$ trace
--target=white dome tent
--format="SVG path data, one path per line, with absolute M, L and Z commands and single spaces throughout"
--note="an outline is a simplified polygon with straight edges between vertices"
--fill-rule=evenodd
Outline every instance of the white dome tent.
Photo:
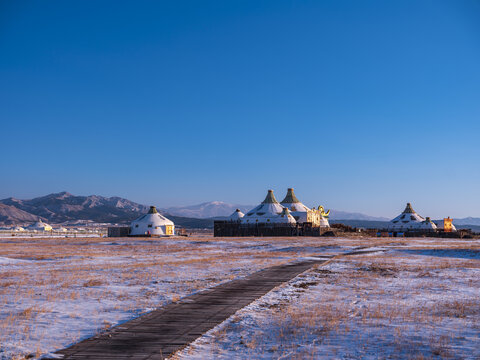
M 427 220 L 421 216 L 414 211 L 410 203 L 407 203 L 405 210 L 398 216 L 390 221 L 388 228 L 390 230 L 402 231 L 413 230 L 424 230 L 431 226 L 423 223 Z M 435 224 L 432 223 L 435 227 L 436 228 Z
M 52 226 L 40 220 L 27 227 L 28 230 L 33 231 L 52 231 Z
M 140 236 L 144 235 L 151 236 L 169 236 L 174 235 L 174 223 L 159 213 L 158 212 L 155 206 L 151 206 L 147 214 L 143 215 L 131 223 L 130 231 L 130 235 L 135 236 Z
M 271 221 L 271 219 L 279 215 L 283 212 L 284 207 L 278 203 L 273 194 L 273 190 L 268 190 L 267 196 L 263 202 L 259 205 L 253 209 L 248 212 L 241 220 L 242 223 L 252 224 L 259 223 L 266 223 Z
M 425 221 L 424 221 L 419 224 L 419 228 L 420 230 L 429 231 L 435 231 L 437 228 L 436 224 L 429 218 L 431 217 L 426 217 Z
M 283 213 L 266 220 L 269 222 L 277 224 L 289 224 L 293 225 L 297 224 L 295 219 L 291 214 L 288 208 L 284 208 L 282 212 Z
M 239 221 L 245 216 L 243 212 L 240 211 L 240 209 L 236 209 L 235 212 L 230 215 L 228 219 L 230 221 L 238 222 Z

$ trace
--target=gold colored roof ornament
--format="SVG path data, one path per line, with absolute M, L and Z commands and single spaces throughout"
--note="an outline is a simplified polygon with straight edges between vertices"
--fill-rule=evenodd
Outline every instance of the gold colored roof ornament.
M 319 207 L 318 205 L 318 211 L 320 212 L 322 217 L 327 218 L 328 218 L 329 214 L 330 214 L 330 210 L 329 209 L 326 213 L 324 208 L 321 204 Z

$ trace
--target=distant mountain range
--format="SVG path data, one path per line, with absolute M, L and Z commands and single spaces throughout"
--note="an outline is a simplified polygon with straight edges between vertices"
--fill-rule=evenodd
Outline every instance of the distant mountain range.
M 76 196 L 66 192 L 61 192 L 26 200 L 11 198 L 0 200 L 0 225 L 25 225 L 40 220 L 55 224 L 115 223 L 126 224 L 148 211 L 149 207 L 120 197 L 105 197 L 96 195 L 86 196 Z M 229 216 L 238 208 L 244 212 L 246 212 L 254 207 L 253 205 L 245 205 L 231 204 L 219 201 L 213 201 L 190 206 L 158 209 L 178 225 L 189 228 L 213 228 L 213 219 Z M 344 222 L 353 226 L 366 227 L 379 226 L 390 219 L 382 217 L 376 217 L 358 213 L 354 213 L 336 210 L 331 210 L 330 219 L 332 223 Z M 454 224 L 461 227 L 480 227 L 480 218 L 470 218 L 454 219 Z
M 66 192 L 62 192 L 27 200 L 22 200 L 14 198 L 9 198 L 0 200 L 0 224 L 5 225 L 28 224 L 40 220 L 55 224 L 117 223 L 122 224 L 126 224 L 148 211 L 149 206 L 136 203 L 129 200 L 118 197 L 105 197 L 96 195 L 86 196 L 76 196 Z M 173 221 L 178 225 L 193 228 L 204 228 L 212 226 L 211 220 L 206 220 L 177 216 L 166 214 Z

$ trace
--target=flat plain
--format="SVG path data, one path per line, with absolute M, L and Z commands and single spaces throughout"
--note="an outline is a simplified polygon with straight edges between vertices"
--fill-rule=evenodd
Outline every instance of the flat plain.
M 181 359 L 226 358 L 259 358 L 263 359 L 292 358 L 479 358 L 480 352 L 475 345 L 480 333 L 480 240 L 417 238 L 217 238 L 203 235 L 189 237 L 161 238 L 5 238 L 0 240 L 0 359 L 37 358 L 192 294 L 234 279 L 238 279 L 264 268 L 309 258 L 330 255 L 336 256 L 327 264 L 313 268 L 257 300 L 202 336 L 173 357 Z M 354 250 L 356 255 L 344 255 Z

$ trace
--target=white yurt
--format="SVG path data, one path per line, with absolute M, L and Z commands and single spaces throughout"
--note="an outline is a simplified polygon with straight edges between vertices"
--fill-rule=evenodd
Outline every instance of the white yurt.
M 24 232 L 25 230 L 23 227 L 17 226 L 13 228 L 13 231 L 18 232 Z
M 170 236 L 175 234 L 174 227 L 174 223 L 159 213 L 158 212 L 155 206 L 151 206 L 147 214 L 144 215 L 135 220 L 131 224 L 131 228 L 130 235 L 137 236 L 145 235 L 164 236 Z
M 432 221 L 430 217 L 426 217 L 425 221 L 421 222 L 419 225 L 419 230 L 430 231 L 435 231 L 437 228 L 436 224 Z
M 388 229 L 393 230 L 413 230 L 422 229 L 422 223 L 427 220 L 421 216 L 414 211 L 410 203 L 407 203 L 405 210 L 398 216 L 390 221 Z
M 288 208 L 284 208 L 281 214 L 278 215 L 267 219 L 267 222 L 269 222 L 277 224 L 288 224 L 293 225 L 297 224 L 295 219 L 291 214 Z
M 245 215 L 241 220 L 242 223 L 250 224 L 261 223 L 265 223 L 269 222 L 268 219 L 271 219 L 281 214 L 284 208 L 275 198 L 272 190 L 268 190 L 267 196 L 263 202 L 259 205 L 245 214 Z
M 35 231 L 52 231 L 52 226 L 40 220 L 27 227 L 28 230 Z
M 236 209 L 234 213 L 229 216 L 228 220 L 233 222 L 237 222 L 241 220 L 245 215 L 244 214 L 240 209 Z

